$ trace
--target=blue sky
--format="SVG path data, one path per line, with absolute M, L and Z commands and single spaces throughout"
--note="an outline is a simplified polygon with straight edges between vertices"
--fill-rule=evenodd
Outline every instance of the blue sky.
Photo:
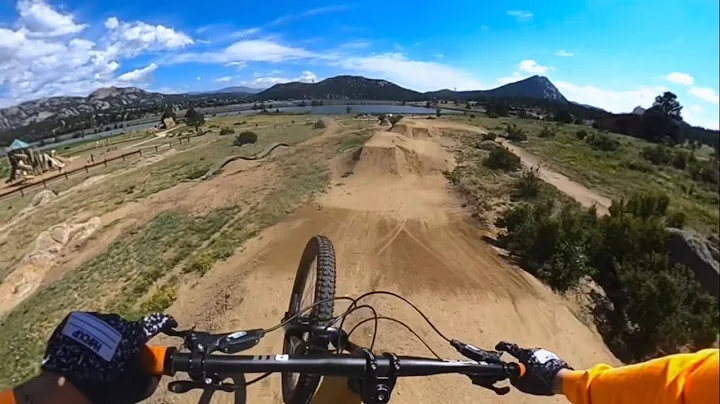
M 669 89 L 677 94 L 683 106 L 687 122 L 718 129 L 718 0 L 608 0 L 535 2 L 525 1 L 498 2 L 458 1 L 443 3 L 425 1 L 403 2 L 376 1 L 348 2 L 297 1 L 247 2 L 177 0 L 171 10 L 166 3 L 134 0 L 93 2 L 73 0 L 0 0 L 0 106 L 9 106 L 25 100 L 54 95 L 86 95 L 99 86 L 135 86 L 160 92 L 182 92 L 214 89 L 235 85 L 262 87 L 285 81 L 316 81 L 339 74 L 356 74 L 389 80 L 406 87 L 423 91 L 445 88 L 486 89 L 537 74 L 548 76 L 568 99 L 624 113 L 638 105 L 649 106 L 655 95 Z

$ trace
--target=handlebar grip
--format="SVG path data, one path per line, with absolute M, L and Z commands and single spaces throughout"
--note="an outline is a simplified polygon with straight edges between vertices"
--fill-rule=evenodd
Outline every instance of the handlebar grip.
M 156 376 L 164 376 L 164 364 L 168 348 L 163 346 L 153 345 L 145 345 L 141 350 L 141 356 L 144 369 L 149 373 Z
M 511 363 L 508 363 L 508 368 L 509 366 L 511 374 L 509 378 L 509 379 L 514 380 L 520 378 L 525 375 L 526 371 L 527 371 L 526 366 L 522 363 L 518 363 L 520 362 L 514 363 L 515 362 Z

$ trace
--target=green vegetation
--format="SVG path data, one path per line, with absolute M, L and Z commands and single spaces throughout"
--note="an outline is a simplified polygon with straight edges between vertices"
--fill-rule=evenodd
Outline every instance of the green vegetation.
M 609 347 L 624 361 L 640 361 L 663 354 L 677 352 L 686 346 L 697 349 L 710 346 L 716 339 L 718 323 L 718 302 L 701 287 L 689 269 L 669 263 L 666 244 L 667 236 L 665 226 L 674 218 L 668 218 L 669 198 L 663 194 L 638 194 L 627 200 L 615 201 L 610 209 L 610 215 L 598 218 L 595 209 L 583 209 L 574 204 L 557 204 L 550 198 L 541 198 L 533 203 L 522 203 L 510 209 L 496 223 L 507 231 L 498 239 L 518 260 L 522 266 L 556 290 L 563 292 L 577 286 L 583 277 L 589 276 L 605 290 L 606 297 L 596 296 L 596 312 L 599 329 Z
M 394 127 L 396 123 L 403 119 L 403 115 L 398 114 L 390 116 L 389 121 L 393 127 Z
M 527 136 L 524 130 L 513 123 L 505 123 L 505 136 L 508 140 L 513 141 L 523 141 L 527 140 Z
M 484 165 L 492 169 L 499 169 L 507 171 L 514 171 L 519 169 L 521 162 L 520 158 L 505 148 L 498 147 L 493 149 L 483 162 Z
M 548 125 L 542 127 L 541 131 L 538 133 L 538 137 L 543 138 L 547 138 L 554 137 L 555 135 L 555 131 Z
M 234 146 L 242 146 L 246 144 L 252 144 L 256 143 L 258 138 L 257 134 L 251 131 L 244 131 L 235 137 Z
M 316 129 L 322 129 L 326 128 L 326 124 L 325 123 L 322 119 L 318 119 L 314 124 L 313 127 Z
M 227 127 L 225 127 L 220 130 L 219 135 L 222 136 L 233 134 L 235 133 L 234 129 Z

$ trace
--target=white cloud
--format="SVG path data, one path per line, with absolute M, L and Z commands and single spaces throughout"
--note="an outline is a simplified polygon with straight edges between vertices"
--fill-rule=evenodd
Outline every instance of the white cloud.
M 72 14 L 64 14 L 57 11 L 42 0 L 18 0 L 16 7 L 19 17 L 17 22 L 20 27 L 28 32 L 30 36 L 47 37 L 53 37 L 79 33 L 87 28 L 87 24 L 76 24 Z
M 243 69 L 248 66 L 246 62 L 230 62 L 223 65 L 226 67 L 234 67 L 238 69 Z
M 654 102 L 654 98 L 668 89 L 664 87 L 653 87 L 647 86 L 641 87 L 631 90 L 609 90 L 600 88 L 590 85 L 579 85 L 563 81 L 554 81 L 555 86 L 561 91 L 566 98 L 573 101 L 602 108 L 608 111 L 616 113 L 627 113 L 632 111 L 634 107 L 639 105 L 648 108 Z
M 440 53 L 438 54 L 433 55 L 436 57 L 434 58 L 440 59 L 444 58 L 444 54 Z
M 193 39 L 185 33 L 160 25 L 151 25 L 141 21 L 127 22 L 120 21 L 115 17 L 110 17 L 104 22 L 109 31 L 108 36 L 112 43 L 111 47 L 120 55 L 131 57 L 146 51 L 151 52 L 155 51 L 181 49 L 194 43 Z
M 198 81 L 200 81 L 202 78 L 199 76 L 197 76 L 196 79 Z
M 683 109 L 682 113 L 685 121 L 693 125 L 715 130 L 719 129 L 720 125 L 717 114 L 709 118 L 705 113 L 705 108 L 697 104 L 693 104 Z
M 226 37 L 233 39 L 245 38 L 246 37 L 252 36 L 260 32 L 262 30 L 259 28 L 248 28 L 250 29 L 246 29 L 237 31 L 231 33 Z
M 303 82 L 307 83 L 316 82 L 318 78 L 315 73 L 308 71 L 303 71 L 299 77 L 291 78 L 276 76 L 268 76 L 254 75 L 254 79 L 241 81 L 240 84 L 246 86 L 256 88 L 266 88 L 276 84 L 292 82 Z M 275 71 L 270 74 L 279 73 Z
M 350 7 L 347 5 L 338 5 L 336 6 L 327 6 L 309 9 L 302 12 L 298 14 L 287 14 L 277 18 L 268 24 L 270 26 L 275 26 L 284 24 L 300 19 L 312 16 L 332 13 L 344 11 Z
M 229 82 L 233 79 L 232 78 L 231 76 L 226 76 L 218 78 L 212 80 L 213 82 L 218 83 L 224 83 Z
M 371 41 L 363 40 L 354 40 L 347 42 L 343 43 L 338 46 L 338 49 L 345 49 L 349 50 L 354 49 L 364 49 L 368 48 L 373 45 Z M 417 47 L 417 42 L 416 45 Z
M 545 74 L 550 71 L 555 69 L 553 67 L 540 65 L 536 61 L 532 60 L 524 60 L 519 63 L 518 68 L 520 71 L 533 74 Z
M 151 64 L 143 68 L 138 69 L 130 71 L 121 75 L 117 78 L 119 81 L 133 83 L 146 83 L 150 81 L 152 74 L 158 68 L 158 64 L 152 63 Z
M 519 22 L 523 23 L 531 20 L 533 16 L 533 13 L 527 10 L 511 10 L 506 12 L 506 14 L 513 17 Z
M 688 91 L 688 93 L 696 97 L 711 103 L 716 104 L 720 104 L 720 97 L 714 89 L 706 87 L 691 87 Z
M 434 62 L 417 61 L 409 59 L 402 53 L 386 53 L 364 57 L 343 57 L 329 63 L 336 66 L 373 77 L 381 77 L 402 86 L 421 91 L 436 90 L 443 88 L 456 88 L 460 90 L 474 90 L 485 86 L 470 73 L 440 63 Z
M 286 46 L 270 40 L 260 39 L 255 40 L 248 40 L 236 42 L 224 49 L 216 52 L 190 53 L 181 54 L 174 56 L 169 60 L 173 63 L 184 63 L 188 62 L 205 63 L 218 63 L 227 64 L 235 62 L 270 62 L 275 63 L 290 60 L 309 58 L 317 55 L 307 50 L 297 47 Z
M 686 73 L 678 72 L 671 72 L 666 76 L 666 80 L 678 84 L 689 86 L 693 84 L 694 80 L 692 76 Z
M 559 49 L 555 54 L 555 55 L 565 57 L 571 57 L 575 55 L 563 49 Z

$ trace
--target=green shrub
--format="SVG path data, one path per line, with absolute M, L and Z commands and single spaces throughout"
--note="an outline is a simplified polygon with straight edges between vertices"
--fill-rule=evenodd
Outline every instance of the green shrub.
M 623 159 L 620 163 L 621 166 L 637 171 L 641 172 L 650 173 L 654 172 L 655 170 L 651 164 L 647 160 L 643 159 L 642 160 L 638 159 Z
M 506 128 L 506 139 L 513 141 L 524 141 L 528 139 L 524 131 L 520 128 L 518 128 L 516 124 L 505 124 Z
M 719 184 L 717 160 L 713 160 L 697 161 L 697 160 L 693 163 L 689 164 L 687 170 L 693 180 L 700 183 L 703 183 L 715 186 Z
M 257 142 L 257 136 L 254 132 L 250 131 L 244 131 L 235 137 L 234 145 L 237 146 L 242 146 L 246 144 L 253 144 Z
M 391 124 L 393 126 L 403 118 L 403 116 L 401 115 L 392 115 L 389 117 L 389 121 Z
M 225 127 L 221 129 L 219 135 L 223 136 L 226 135 L 233 134 L 235 133 L 233 129 L 228 127 Z
M 524 171 L 522 174 L 517 180 L 514 185 L 515 190 L 514 195 L 517 198 L 532 198 L 539 195 L 541 188 L 541 181 L 539 177 L 539 167 Z
M 382 114 L 378 115 L 379 124 L 383 124 L 387 119 L 387 115 L 386 114 Z
M 194 259 L 189 265 L 184 268 L 183 272 L 187 273 L 194 272 L 200 274 L 201 276 L 211 270 L 213 265 L 214 265 L 215 259 L 211 256 L 207 254 L 202 254 Z
M 662 354 L 675 353 L 687 346 L 696 349 L 711 346 L 717 337 L 718 317 L 718 301 L 704 290 L 687 268 L 669 263 L 667 252 L 667 238 L 666 225 L 681 226 L 685 216 L 677 213 L 668 214 L 669 199 L 663 193 L 633 195 L 629 200 L 614 201 L 609 210 L 611 214 L 598 219 L 594 209 L 582 209 L 575 206 L 564 206 L 558 213 L 552 201 L 542 198 L 532 204 L 522 203 L 509 210 L 495 222 L 506 230 L 498 239 L 523 267 L 556 290 L 563 291 L 573 288 L 583 276 L 589 275 L 604 289 L 609 305 L 596 305 L 597 325 L 607 344 L 622 361 L 639 361 Z
M 576 138 L 582 140 L 586 138 L 588 134 L 586 130 L 578 130 L 575 134 Z
M 669 148 L 661 144 L 657 144 L 659 145 L 645 147 L 642 151 L 642 156 L 653 164 L 658 165 L 668 165 L 672 162 L 674 157 L 672 152 Z
M 491 151 L 488 157 L 483 160 L 484 165 L 492 169 L 499 169 L 507 171 L 514 171 L 519 169 L 521 162 L 520 158 L 515 155 L 507 149 L 499 147 Z
M 555 131 L 548 126 L 543 126 L 542 130 L 538 133 L 538 137 L 543 138 L 555 137 Z
M 319 119 L 314 123 L 313 127 L 316 129 L 322 129 L 326 128 L 325 122 L 321 119 Z
M 686 151 L 680 150 L 676 150 L 673 157 L 672 163 L 673 167 L 678 168 L 676 169 L 684 170 L 688 164 L 690 153 Z
M 619 141 L 613 137 L 605 134 L 591 134 L 585 138 L 586 143 L 591 147 L 598 150 L 607 152 L 614 151 L 618 149 L 620 145 Z
M 157 288 L 147 301 L 143 302 L 140 306 L 140 313 L 145 314 L 163 312 L 169 308 L 177 298 L 177 291 L 175 287 L 167 285 L 162 286 Z
M 489 132 L 487 133 L 482 133 L 481 136 L 481 140 L 484 141 L 493 141 L 495 140 L 497 136 L 495 133 Z
M 487 111 L 486 114 L 488 118 L 498 118 L 499 116 L 499 115 L 491 111 Z

